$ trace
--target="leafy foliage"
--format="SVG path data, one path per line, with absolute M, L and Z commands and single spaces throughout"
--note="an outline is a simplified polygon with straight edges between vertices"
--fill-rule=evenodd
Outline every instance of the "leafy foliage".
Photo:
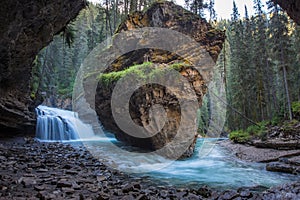
M 246 132 L 242 130 L 239 130 L 231 132 L 229 136 L 230 140 L 231 140 L 238 143 L 245 143 L 249 141 L 250 137 L 249 133 Z
M 292 109 L 293 115 L 299 119 L 300 117 L 300 101 L 296 101 L 298 102 L 292 102 Z
M 247 128 L 246 131 L 250 135 L 254 137 L 258 137 L 259 138 L 263 137 L 266 133 L 267 129 L 267 125 L 268 125 L 271 123 L 267 121 L 263 121 L 261 122 L 257 124 L 259 125 L 252 125 Z
M 244 143 L 250 141 L 250 139 L 254 139 L 255 138 L 259 139 L 263 139 L 266 137 L 268 128 L 267 127 L 270 123 L 271 122 L 263 121 L 259 123 L 257 124 L 259 125 L 252 125 L 248 127 L 244 130 L 241 129 L 236 131 L 231 132 L 229 138 L 233 141 L 239 143 Z

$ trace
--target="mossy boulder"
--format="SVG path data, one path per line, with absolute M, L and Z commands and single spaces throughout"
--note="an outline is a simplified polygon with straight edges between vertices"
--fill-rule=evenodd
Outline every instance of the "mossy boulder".
M 168 147 L 161 155 L 170 158 L 183 158 L 190 157 L 193 153 L 196 140 L 198 136 L 196 122 L 196 116 L 197 110 L 202 104 L 203 97 L 207 91 L 208 74 L 202 74 L 187 60 L 178 54 L 164 50 L 147 48 L 143 49 L 135 50 L 120 56 L 115 60 L 100 74 L 93 73 L 85 77 L 84 84 L 85 88 L 94 88 L 90 85 L 96 78 L 98 82 L 95 98 L 91 96 L 91 93 L 86 93 L 85 97 L 91 104 L 95 103 L 95 110 L 104 128 L 115 135 L 118 140 L 128 143 L 128 144 L 152 151 L 156 151 Z M 153 27 L 164 28 L 177 31 L 186 35 L 195 40 L 204 50 L 213 62 L 217 60 L 218 55 L 222 49 L 222 45 L 225 39 L 224 32 L 216 30 L 203 19 L 196 15 L 171 2 L 156 2 L 149 9 L 144 12 L 138 12 L 131 15 L 121 24 L 116 34 L 145 27 Z M 126 109 L 126 102 L 119 102 L 121 108 L 115 109 L 112 105 L 112 96 L 122 78 L 131 76 L 144 84 L 135 90 L 131 96 L 128 104 L 130 116 L 135 125 L 145 128 L 151 132 L 159 130 L 155 135 L 145 133 L 147 137 L 140 138 L 127 133 L 119 127 L 114 118 L 113 113 Z M 178 89 L 177 79 L 166 75 L 172 71 L 177 72 L 185 81 Z M 125 82 L 122 86 L 126 89 L 120 93 L 127 95 L 126 87 L 129 91 L 133 86 Z M 164 111 L 164 116 L 162 116 L 154 110 L 158 104 Z M 167 87 L 160 84 L 151 83 L 154 78 L 158 82 L 162 81 L 170 86 Z M 185 122 L 184 118 L 188 118 L 193 126 Z M 191 47 L 187 44 L 183 47 L 187 50 Z M 184 153 L 178 150 L 185 146 Z M 177 143 L 173 144 L 174 138 L 177 138 Z M 183 104 L 180 99 L 185 99 Z M 199 55 L 203 52 L 197 52 Z M 141 43 L 145 41 L 137 41 Z

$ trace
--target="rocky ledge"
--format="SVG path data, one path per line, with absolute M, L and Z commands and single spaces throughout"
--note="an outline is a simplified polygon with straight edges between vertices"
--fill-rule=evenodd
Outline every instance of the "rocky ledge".
M 117 139 L 138 147 L 152 151 L 159 150 L 166 146 L 159 154 L 172 159 L 188 157 L 192 155 L 197 136 L 196 127 L 192 124 L 197 122 L 195 113 L 202 103 L 202 99 L 207 90 L 206 86 L 209 80 L 210 74 L 201 74 L 195 68 L 189 61 L 173 52 L 169 52 L 161 49 L 140 49 L 128 53 L 119 57 L 106 69 L 104 73 L 97 77 L 93 76 L 87 77 L 85 81 L 85 88 L 89 87 L 89 80 L 99 80 L 95 98 L 88 93 L 84 94 L 90 103 L 95 101 L 95 109 L 100 120 L 105 129 L 115 134 Z M 203 19 L 194 14 L 171 2 L 155 2 L 146 12 L 138 12 L 131 15 L 122 23 L 116 33 L 123 33 L 130 30 L 134 30 L 145 27 L 155 27 L 168 29 L 177 31 L 190 37 L 202 47 L 204 52 L 202 56 L 201 50 L 194 53 L 203 57 L 206 52 L 214 64 L 221 50 L 224 39 L 224 33 L 215 29 Z M 136 79 L 137 76 L 147 83 L 152 83 L 150 78 L 162 76 L 155 81 L 158 82 L 162 81 L 166 85 L 154 84 L 146 84 L 134 91 L 129 103 L 129 111 L 131 118 L 135 125 L 145 128 L 148 133 L 144 133 L 137 131 L 130 131 L 143 137 L 132 136 L 119 127 L 114 118 L 112 113 L 118 113 L 122 110 L 126 110 L 126 102 L 119 102 L 121 109 L 116 109 L 111 106 L 112 95 L 117 82 L 127 74 L 134 75 L 132 79 Z M 187 82 L 179 86 L 171 76 L 167 77 L 163 75 L 167 73 L 169 69 L 173 69 L 180 73 Z M 157 42 L 157 38 L 146 38 L 152 41 L 138 40 L 129 34 L 127 38 L 128 43 L 135 43 L 138 47 L 139 44 L 146 43 Z M 189 44 L 184 44 L 180 50 L 190 57 L 193 53 Z M 135 84 L 123 86 L 124 89 L 120 98 L 126 95 Z M 167 39 L 169 43 L 175 45 L 178 40 L 170 35 Z M 162 109 L 165 111 L 165 115 L 156 114 Z M 179 98 L 183 99 L 186 104 L 180 102 Z M 176 135 L 177 141 L 171 144 Z M 203 67 L 208 67 L 202 63 Z M 184 147 L 184 152 L 180 151 Z M 214 66 L 210 66 L 211 70 Z M 178 128 L 181 126 L 186 128 Z M 163 37 L 159 35 L 156 37 Z
M 300 174 L 300 145 L 299 141 L 300 137 L 300 122 L 295 119 L 294 120 L 281 122 L 276 125 L 268 122 L 263 126 L 262 130 L 256 131 L 249 131 L 252 133 L 245 132 L 248 137 L 246 140 L 240 140 L 234 137 L 234 132 L 231 138 L 234 141 L 229 141 L 221 142 L 220 145 L 226 148 L 236 156 L 243 160 L 254 162 L 261 162 L 266 163 L 266 170 L 270 171 L 288 173 L 298 175 Z M 238 136 L 242 139 L 242 133 Z
M 258 188 L 240 188 L 236 190 L 228 190 L 222 191 L 214 190 L 206 186 L 200 186 L 196 189 L 168 186 L 163 186 L 144 177 L 139 177 L 131 176 L 107 167 L 102 161 L 96 159 L 82 146 L 78 145 L 74 147 L 68 144 L 54 143 L 40 143 L 28 138 L 24 140 L 23 137 L 9 141 L 2 141 L 0 144 L 0 199 L 86 199 L 138 199 L 142 200 L 173 199 L 185 199 L 189 200 L 214 199 L 226 200 L 233 199 L 267 199 L 288 199 L 292 200 L 300 198 L 300 183 L 291 183 L 269 189 L 263 192 L 257 192 Z
M 219 144 L 228 150 L 234 156 L 245 161 L 256 162 L 266 163 L 266 170 L 270 171 L 288 173 L 292 174 L 299 175 L 300 171 L 300 150 L 298 149 L 281 150 L 273 148 L 259 148 L 252 145 L 246 144 L 237 144 L 230 141 L 224 141 Z M 271 143 L 266 142 L 270 145 Z M 262 143 L 264 142 L 259 141 Z

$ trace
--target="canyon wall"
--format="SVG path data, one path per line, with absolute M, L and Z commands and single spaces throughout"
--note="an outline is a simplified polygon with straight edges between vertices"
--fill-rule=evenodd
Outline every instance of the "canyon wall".
M 55 35 L 62 31 L 67 24 L 78 15 L 79 11 L 86 6 L 85 0 L 54 0 L 48 1 L 22 0 L 2 0 L 0 8 L 0 95 L 0 135 L 7 136 L 16 132 L 23 133 L 29 133 L 34 134 L 35 122 L 35 118 L 34 109 L 36 100 L 30 96 L 30 85 L 32 64 L 39 51 L 50 43 Z

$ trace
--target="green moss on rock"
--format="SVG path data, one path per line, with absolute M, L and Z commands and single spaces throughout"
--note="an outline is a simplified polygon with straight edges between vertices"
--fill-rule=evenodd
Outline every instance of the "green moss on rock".
M 144 63 L 137 65 L 132 66 L 124 70 L 120 71 L 113 72 L 107 73 L 101 73 L 97 78 L 98 82 L 106 86 L 108 86 L 122 78 L 126 76 L 127 75 L 134 74 L 136 78 L 138 78 L 142 80 L 151 80 L 155 77 L 164 76 L 164 74 L 169 72 L 169 70 L 175 70 L 179 72 L 186 68 L 190 67 L 188 64 L 184 63 L 176 63 L 169 65 L 164 65 L 156 64 L 149 62 L 144 62 Z

